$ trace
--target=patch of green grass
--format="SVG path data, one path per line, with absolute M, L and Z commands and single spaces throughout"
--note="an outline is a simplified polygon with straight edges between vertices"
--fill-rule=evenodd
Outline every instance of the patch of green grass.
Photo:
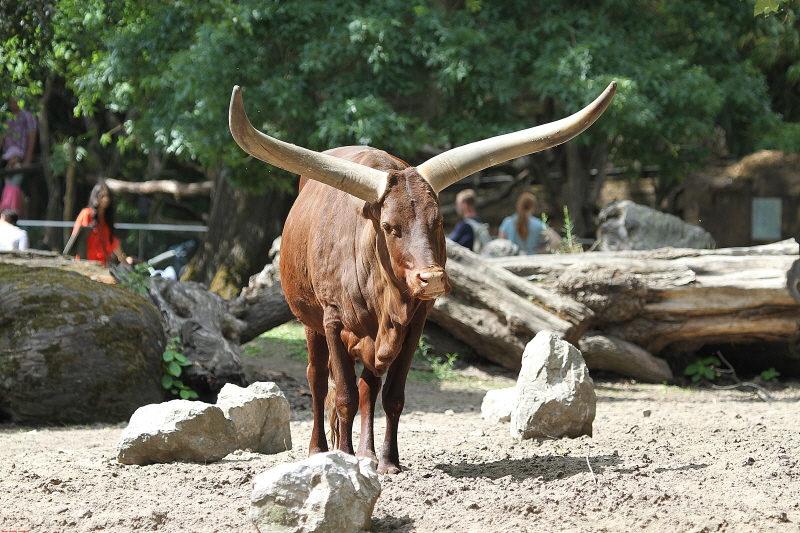
M 259 338 L 265 338 L 276 339 L 291 343 L 300 343 L 305 345 L 306 341 L 305 330 L 304 326 L 298 321 L 292 321 L 283 324 L 266 332 L 259 336 Z
M 308 353 L 304 326 L 296 321 L 291 321 L 261 334 L 258 338 L 244 346 L 242 351 L 243 355 L 253 357 L 261 355 L 266 352 L 266 356 L 282 355 L 294 360 L 308 362 Z
M 249 357 L 268 356 L 282 356 L 295 360 L 307 363 L 308 355 L 304 326 L 296 320 L 274 328 L 262 334 L 256 339 L 248 343 L 242 347 L 242 354 Z M 423 335 L 414 356 L 415 361 L 414 366 L 409 373 L 409 379 L 421 382 L 439 382 L 460 379 L 455 370 L 455 364 L 458 354 L 446 354 L 443 359 L 435 355 L 433 346 L 427 341 L 427 337 Z M 360 373 L 360 366 L 356 371 Z

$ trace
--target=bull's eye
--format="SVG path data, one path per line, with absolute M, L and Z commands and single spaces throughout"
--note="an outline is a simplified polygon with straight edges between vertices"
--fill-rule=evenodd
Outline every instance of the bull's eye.
M 393 226 L 387 222 L 382 223 L 383 230 L 388 234 L 390 234 L 395 237 L 400 237 L 401 233 L 400 226 Z

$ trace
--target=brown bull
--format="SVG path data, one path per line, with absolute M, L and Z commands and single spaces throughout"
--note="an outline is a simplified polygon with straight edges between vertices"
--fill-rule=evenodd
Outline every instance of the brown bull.
M 404 388 L 413 355 L 434 299 L 451 290 L 445 269 L 446 252 L 438 192 L 466 176 L 490 166 L 563 143 L 585 130 L 604 112 L 615 92 L 614 82 L 594 102 L 581 111 L 560 121 L 466 145 L 440 154 L 416 168 L 380 150 L 368 147 L 343 147 L 319 153 L 280 141 L 255 130 L 246 117 L 239 87 L 234 88 L 230 110 L 230 128 L 237 143 L 252 156 L 301 176 L 300 193 L 285 223 L 281 247 L 281 281 L 289 306 L 305 327 L 309 353 L 308 377 L 313 399 L 314 424 L 309 449 L 310 454 L 329 450 L 324 430 L 324 406 L 330 374 L 336 386 L 335 407 L 339 425 L 331 430 L 340 436 L 338 449 L 353 454 L 352 429 L 357 410 L 361 409 L 361 437 L 357 454 L 377 459 L 379 473 L 396 473 L 401 471 L 397 438 L 399 420 L 404 404 Z M 386 418 L 386 432 L 380 457 L 376 457 L 373 430 L 374 407 L 386 373 L 382 402 Z M 356 380 L 355 360 L 363 361 L 364 369 Z

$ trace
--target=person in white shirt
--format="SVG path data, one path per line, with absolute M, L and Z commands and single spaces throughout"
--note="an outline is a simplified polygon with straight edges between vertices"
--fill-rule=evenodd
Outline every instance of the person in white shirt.
M 7 250 L 24 250 L 28 249 L 29 241 L 27 232 L 16 226 L 18 215 L 14 209 L 7 208 L 0 211 L 0 251 Z

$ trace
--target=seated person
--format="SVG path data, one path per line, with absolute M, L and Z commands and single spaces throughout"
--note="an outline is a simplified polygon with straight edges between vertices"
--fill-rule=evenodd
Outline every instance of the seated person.
M 28 249 L 29 243 L 28 233 L 17 226 L 18 214 L 13 208 L 5 208 L 0 213 L 0 250 L 4 251 L 13 250 L 24 250 Z

